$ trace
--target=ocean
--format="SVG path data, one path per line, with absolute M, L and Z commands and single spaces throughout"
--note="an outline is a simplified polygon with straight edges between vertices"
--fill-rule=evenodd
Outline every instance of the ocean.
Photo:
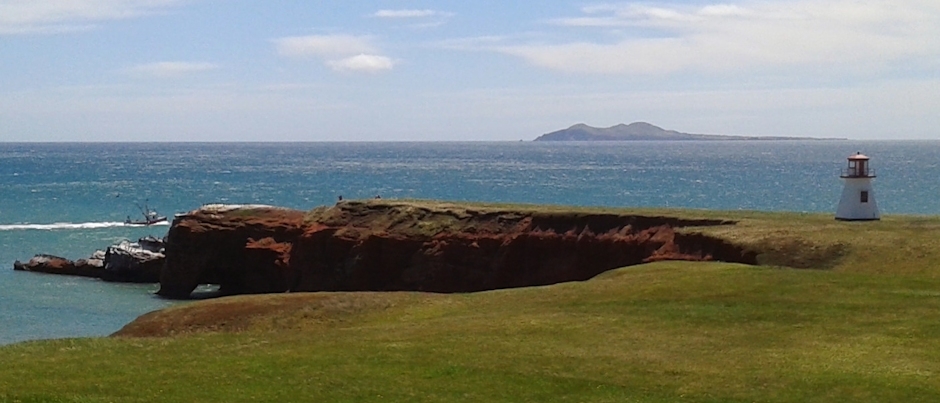
M 157 286 L 115 284 L 89 279 L 12 271 L 14 259 L 24 261 L 41 252 L 77 260 L 120 240 L 165 235 L 169 226 L 133 227 L 122 224 L 127 217 L 139 217 L 138 205 L 146 204 L 167 215 L 188 211 L 208 203 L 257 203 L 304 209 L 333 204 L 341 194 L 346 199 L 381 197 L 590 206 L 649 207 L 810 212 L 834 212 L 842 187 L 839 174 L 848 156 L 859 151 L 871 157 L 872 168 L 876 169 L 875 196 L 883 214 L 940 215 L 940 141 L 737 141 L 731 142 L 487 143 L 0 143 L 0 345 L 25 340 L 108 335 L 143 313 L 178 303 L 154 297 Z

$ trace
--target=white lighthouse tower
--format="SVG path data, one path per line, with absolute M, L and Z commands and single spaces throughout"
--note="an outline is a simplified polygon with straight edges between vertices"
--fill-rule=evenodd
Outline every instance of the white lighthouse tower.
M 872 186 L 872 180 L 876 177 L 875 171 L 869 168 L 869 157 L 858 153 L 848 157 L 848 167 L 842 171 L 840 176 L 845 182 L 844 187 L 835 217 L 838 220 L 880 220 L 880 214 L 876 203 Z

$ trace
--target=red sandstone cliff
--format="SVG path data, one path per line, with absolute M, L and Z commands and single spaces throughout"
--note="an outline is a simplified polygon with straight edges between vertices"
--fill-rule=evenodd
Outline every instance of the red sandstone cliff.
M 723 225 L 733 223 L 711 220 L 681 220 L 676 218 L 570 212 L 513 210 L 423 202 L 375 201 L 344 201 L 335 206 L 306 212 L 259 206 L 206 206 L 175 219 L 166 240 L 166 263 L 161 276 L 159 295 L 186 299 L 198 284 L 219 284 L 223 294 L 259 293 L 293 291 L 376 291 L 413 290 L 439 292 L 465 292 L 585 280 L 610 269 L 657 260 L 717 260 L 755 264 L 755 254 L 721 240 L 697 234 L 689 235 L 675 234 L 673 227 Z

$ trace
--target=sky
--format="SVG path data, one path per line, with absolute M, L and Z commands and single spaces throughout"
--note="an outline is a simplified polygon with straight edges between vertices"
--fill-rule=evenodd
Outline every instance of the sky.
M 639 121 L 689 133 L 766 136 L 843 137 L 854 139 L 940 139 L 940 0 L 769 0 L 606 2 L 548 0 L 537 2 L 476 1 L 154 0 L 0 0 L 0 141 L 520 141 L 582 122 L 598 128 Z

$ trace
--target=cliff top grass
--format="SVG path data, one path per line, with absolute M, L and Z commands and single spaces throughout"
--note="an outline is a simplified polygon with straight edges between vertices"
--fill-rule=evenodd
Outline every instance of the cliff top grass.
M 832 214 L 815 213 L 693 210 L 689 209 L 620 208 L 481 203 L 458 203 L 427 200 L 392 200 L 379 199 L 341 202 L 334 208 L 322 207 L 309 212 L 306 221 L 329 223 L 362 221 L 371 226 L 394 228 L 398 231 L 420 233 L 429 236 L 442 231 L 468 230 L 467 218 L 472 216 L 499 217 L 490 221 L 518 219 L 522 216 L 580 215 L 585 216 L 601 214 L 628 217 L 643 217 L 679 220 L 687 222 L 710 221 L 716 225 L 683 226 L 676 229 L 681 233 L 703 233 L 755 251 L 759 265 L 903 275 L 940 276 L 940 217 L 926 216 L 886 216 L 881 221 L 858 222 L 836 221 Z M 474 224 L 473 231 L 497 231 L 488 229 L 477 220 Z
M 242 296 L 185 304 L 154 313 L 127 328 L 123 337 L 26 342 L 0 348 L 0 401 L 106 402 L 111 401 L 375 401 L 824 402 L 940 402 L 940 327 L 935 319 L 940 311 L 940 218 L 889 216 L 878 222 L 845 223 L 823 214 L 646 210 L 579 209 L 579 211 L 733 221 L 737 224 L 681 228 L 765 248 L 761 267 L 721 263 L 662 262 L 613 270 L 588 281 L 467 294 L 381 293 L 327 293 Z M 791 259 L 796 253 L 809 269 L 794 269 L 773 265 L 774 259 Z M 811 258 L 837 252 L 838 259 L 822 259 L 823 267 Z M 519 206 L 491 206 L 498 210 L 513 210 Z M 531 207 L 539 211 L 553 211 L 555 207 Z

